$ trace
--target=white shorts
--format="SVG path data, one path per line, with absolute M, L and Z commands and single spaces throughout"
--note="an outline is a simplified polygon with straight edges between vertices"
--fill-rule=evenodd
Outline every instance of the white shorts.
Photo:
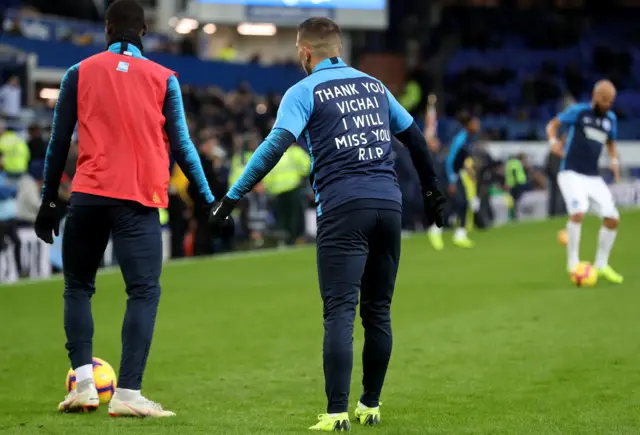
M 587 213 L 590 209 L 603 218 L 619 218 L 619 213 L 616 206 L 611 192 L 604 180 L 601 176 L 590 176 L 567 170 L 558 173 L 557 179 L 560 190 L 564 199 L 568 214 Z

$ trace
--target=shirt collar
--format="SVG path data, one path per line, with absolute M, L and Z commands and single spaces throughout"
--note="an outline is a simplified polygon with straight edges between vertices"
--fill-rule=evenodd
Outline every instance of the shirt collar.
M 339 57 L 330 57 L 332 58 L 327 58 L 317 64 L 313 71 L 314 72 L 325 69 L 335 68 L 347 66 L 345 62 Z
M 140 49 L 133 44 L 132 43 L 128 43 L 127 51 L 131 53 L 132 56 L 138 58 L 143 58 L 142 53 Z M 108 48 L 108 51 L 113 52 L 111 53 L 121 54 L 121 50 L 122 44 L 121 42 L 111 44 Z

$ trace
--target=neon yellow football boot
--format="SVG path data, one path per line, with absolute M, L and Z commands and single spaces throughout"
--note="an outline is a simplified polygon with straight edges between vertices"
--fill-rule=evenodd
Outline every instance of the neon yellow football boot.
M 315 425 L 308 428 L 313 431 L 338 432 L 346 432 L 351 430 L 348 412 L 338 414 L 320 414 L 318 417 L 319 422 Z
M 371 408 L 364 405 L 360 402 L 358 402 L 354 414 L 357 422 L 362 425 L 376 425 L 380 424 L 380 407 Z
M 440 251 L 444 249 L 444 243 L 441 231 L 436 231 L 438 230 L 433 231 L 429 230 L 427 234 L 429 240 L 431 244 L 436 251 Z
M 608 265 L 598 270 L 598 276 L 605 279 L 610 282 L 616 284 L 621 284 L 624 280 L 623 276 L 616 272 L 611 266 Z
M 474 246 L 474 242 L 468 238 L 467 234 L 466 233 L 464 234 L 458 234 L 454 235 L 453 239 L 453 243 L 457 246 L 461 248 L 469 249 L 473 247 Z

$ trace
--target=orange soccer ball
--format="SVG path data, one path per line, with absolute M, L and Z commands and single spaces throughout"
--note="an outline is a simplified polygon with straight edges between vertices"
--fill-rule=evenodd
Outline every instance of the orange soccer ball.
M 567 245 L 568 241 L 568 236 L 567 231 L 566 229 L 562 229 L 558 232 L 557 239 L 559 244 L 564 247 Z
M 576 286 L 581 287 L 590 287 L 594 286 L 597 282 L 598 278 L 598 274 L 596 268 L 591 264 L 587 262 L 581 262 L 571 271 L 570 276 L 571 280 Z
M 99 395 L 100 403 L 104 404 L 109 402 L 115 391 L 117 383 L 117 378 L 114 370 L 107 362 L 99 358 L 93 357 L 93 372 L 95 384 Z M 67 377 L 65 382 L 68 393 L 76 387 L 76 376 L 74 371 L 71 369 L 67 372 Z

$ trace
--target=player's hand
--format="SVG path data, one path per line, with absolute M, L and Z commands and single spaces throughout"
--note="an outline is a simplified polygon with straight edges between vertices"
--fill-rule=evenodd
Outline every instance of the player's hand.
M 218 202 L 214 203 L 209 213 L 209 223 L 215 236 L 225 236 L 233 234 L 234 228 L 234 222 L 231 214 L 238 201 L 232 200 L 225 196 Z
M 564 144 L 558 139 L 551 139 L 550 142 L 551 148 L 551 152 L 555 155 L 560 158 L 564 158 L 565 157 Z
M 435 223 L 438 228 L 444 227 L 444 213 L 447 201 L 444 193 L 437 188 L 424 192 L 424 202 L 426 215 L 430 223 Z
M 35 223 L 35 231 L 38 238 L 49 244 L 53 244 L 53 235 L 58 236 L 59 232 L 60 217 L 57 206 L 55 202 L 43 202 L 38 212 Z
M 619 163 L 617 159 L 612 159 L 610 164 L 610 168 L 613 174 L 614 180 L 617 184 L 620 180 L 620 170 Z

